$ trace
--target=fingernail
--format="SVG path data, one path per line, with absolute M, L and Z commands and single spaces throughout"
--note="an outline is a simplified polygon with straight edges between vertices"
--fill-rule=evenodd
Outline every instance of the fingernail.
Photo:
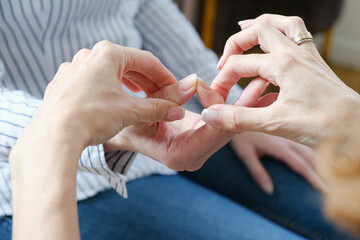
M 269 195 L 272 195 L 274 191 L 274 187 L 273 186 L 270 182 L 266 181 L 262 182 L 261 183 L 261 187 L 264 191 L 266 193 Z
M 203 121 L 209 124 L 216 125 L 220 125 L 221 117 L 220 113 L 217 111 L 216 111 L 209 109 L 204 109 L 202 112 L 201 117 Z
M 220 69 L 221 71 L 220 66 L 223 56 L 221 56 L 217 64 L 217 67 L 216 67 L 220 72 Z
M 247 20 L 241 20 L 240 22 L 239 20 L 237 24 L 241 27 L 241 25 L 245 23 Z
M 268 82 L 263 86 L 262 93 L 265 92 L 265 91 L 268 87 L 270 83 L 271 82 Z
M 179 90 L 185 92 L 189 91 L 190 89 L 195 88 L 197 80 L 197 74 L 192 74 L 182 80 L 179 81 Z
M 238 24 L 241 28 L 241 25 L 243 25 L 247 23 L 251 22 L 255 19 L 246 19 L 248 20 L 244 20 L 238 21 Z
M 183 118 L 185 114 L 185 109 L 181 107 L 176 107 L 174 106 L 169 108 L 168 113 L 166 120 L 172 121 L 179 120 Z
M 200 78 L 198 78 L 197 81 L 198 85 L 197 86 L 207 90 L 211 90 L 210 86 L 203 80 Z

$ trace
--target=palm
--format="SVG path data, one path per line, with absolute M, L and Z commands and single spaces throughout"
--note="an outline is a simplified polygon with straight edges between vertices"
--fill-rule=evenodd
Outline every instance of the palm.
M 173 122 L 143 123 L 137 123 L 125 129 L 108 142 L 115 147 L 121 147 L 131 151 L 138 151 L 146 155 L 163 163 L 169 167 L 176 170 L 194 170 L 199 169 L 206 160 L 216 151 L 229 141 L 232 137 L 227 132 L 207 125 L 202 122 L 200 115 L 187 110 L 185 117 L 181 120 Z M 127 136 L 131 136 L 130 140 Z

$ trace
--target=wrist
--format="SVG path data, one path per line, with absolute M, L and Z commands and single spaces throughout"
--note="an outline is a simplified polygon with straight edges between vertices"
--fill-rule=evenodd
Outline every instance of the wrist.
M 33 121 L 26 127 L 20 135 L 18 140 L 10 153 L 9 160 L 12 180 L 21 179 L 25 181 L 35 178 L 40 175 L 44 178 L 49 178 L 57 176 L 62 178 L 71 176 L 76 177 L 78 162 L 81 153 L 84 147 L 83 143 L 80 143 L 71 139 L 69 134 L 65 133 L 62 128 L 58 128 L 56 124 L 52 127 L 51 124 L 44 124 L 39 121 Z
M 33 129 L 46 135 L 60 142 L 69 143 L 75 148 L 83 150 L 87 146 L 89 145 L 90 134 L 89 131 L 86 131 L 85 126 L 80 122 L 87 122 L 85 121 L 81 121 L 80 114 L 76 114 L 69 110 L 64 110 L 53 113 L 50 111 L 44 110 L 43 112 L 40 107 L 40 111 L 36 115 L 31 123 Z

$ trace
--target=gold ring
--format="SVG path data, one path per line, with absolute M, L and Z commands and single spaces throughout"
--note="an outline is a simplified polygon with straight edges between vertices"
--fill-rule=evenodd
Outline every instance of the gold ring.
M 314 44 L 314 39 L 311 33 L 307 31 L 303 32 L 301 32 L 295 36 L 291 39 L 295 44 L 300 45 L 305 42 L 313 42 Z

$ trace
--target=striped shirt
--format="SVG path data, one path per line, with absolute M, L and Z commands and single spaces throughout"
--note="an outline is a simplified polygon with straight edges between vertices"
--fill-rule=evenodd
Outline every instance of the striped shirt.
M 10 152 L 23 128 L 30 122 L 40 105 L 46 85 L 51 81 L 61 63 L 65 61 L 70 61 L 77 51 L 83 48 L 91 48 L 97 42 L 105 39 L 121 45 L 147 50 L 152 52 L 180 79 L 191 73 L 196 73 L 206 81 L 210 83 L 217 73 L 216 68 L 217 58 L 214 53 L 205 48 L 196 32 L 171 0 L 30 0 L 0 0 L 0 161 L 0 215 L 12 215 L 10 172 L 8 158 Z M 112 187 L 122 196 L 127 197 L 125 182 L 153 174 L 171 174 L 176 173 L 163 165 L 143 155 L 127 151 L 118 151 L 105 154 L 102 145 L 87 147 L 83 152 L 79 161 L 79 169 L 77 177 L 77 200 L 85 199 L 99 192 Z M 229 99 L 233 101 L 240 92 L 237 88 Z M 144 95 L 130 93 L 135 96 L 142 97 Z

